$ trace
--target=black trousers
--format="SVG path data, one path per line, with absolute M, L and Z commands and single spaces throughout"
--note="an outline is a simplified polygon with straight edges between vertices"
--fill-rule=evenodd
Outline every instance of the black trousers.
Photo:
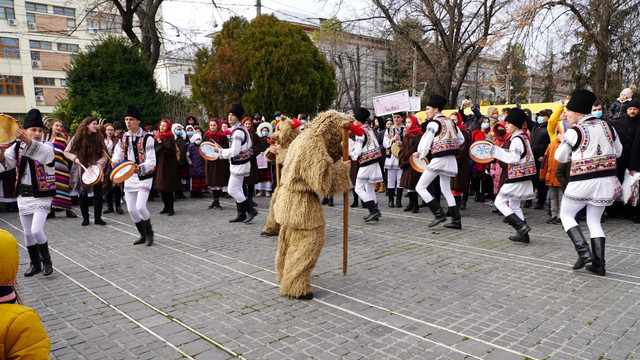
M 94 198 L 93 196 L 94 216 L 96 220 L 101 219 L 103 203 L 102 194 L 102 188 L 101 184 L 99 184 L 93 187 Z M 81 212 L 84 219 L 89 220 L 89 204 L 88 191 L 82 191 L 79 196 Z

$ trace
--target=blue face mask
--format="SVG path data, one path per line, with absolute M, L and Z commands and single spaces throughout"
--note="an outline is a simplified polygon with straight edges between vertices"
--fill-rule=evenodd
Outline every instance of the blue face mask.
M 182 131 L 180 130 L 175 130 L 175 134 L 178 136 L 180 136 L 182 133 Z
M 263 131 L 262 134 L 263 137 L 267 137 L 269 134 L 269 132 L 267 131 Z
M 538 124 L 542 124 L 544 122 L 544 118 L 542 116 L 538 116 L 537 118 L 537 122 Z
M 602 110 L 598 110 L 600 111 L 594 111 L 593 110 L 592 115 L 595 117 L 599 119 L 601 118 L 603 114 Z
M 186 133 L 188 134 L 187 135 L 190 137 L 194 135 L 194 132 L 190 131 Z
M 505 117 L 500 115 L 498 118 L 499 121 L 504 121 L 505 119 Z
M 485 130 L 489 129 L 490 125 L 489 123 L 482 123 L 481 126 L 481 128 Z

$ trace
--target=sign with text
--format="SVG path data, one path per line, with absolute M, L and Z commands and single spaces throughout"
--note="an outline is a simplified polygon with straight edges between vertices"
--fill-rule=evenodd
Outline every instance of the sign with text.
M 409 111 L 416 112 L 417 112 L 421 110 L 421 98 L 418 96 L 414 97 L 413 95 L 411 98 L 410 96 L 411 110 Z
M 398 112 L 406 111 L 410 111 L 412 107 L 411 106 L 410 98 L 408 90 L 404 90 L 392 93 L 379 96 L 373 98 L 374 109 L 376 116 L 381 116 Z

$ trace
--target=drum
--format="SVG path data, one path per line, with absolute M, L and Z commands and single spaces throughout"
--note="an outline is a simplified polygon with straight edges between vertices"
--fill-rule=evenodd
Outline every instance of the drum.
M 475 142 L 471 145 L 469 150 L 470 156 L 475 162 L 480 163 L 487 163 L 492 162 L 494 158 L 492 155 L 492 147 L 495 146 L 491 141 L 487 140 L 480 140 Z
M 427 159 L 426 158 L 420 159 L 413 156 L 411 156 L 410 159 L 410 164 L 412 168 L 416 171 L 420 173 L 423 173 L 429 163 Z
M 0 114 L 0 145 L 8 144 L 15 140 L 15 136 L 14 132 L 19 128 L 17 121 L 12 117 L 8 115 L 4 114 Z
M 88 166 L 82 175 L 82 182 L 88 186 L 92 186 L 96 185 L 100 183 L 103 177 L 103 173 L 101 168 L 97 165 Z
M 220 146 L 216 143 L 212 141 L 205 141 L 200 144 L 199 151 L 202 157 L 206 160 L 212 161 L 217 160 L 219 156 L 220 155 L 214 150 Z
M 121 183 L 131 177 L 134 173 L 134 168 L 135 162 L 128 160 L 123 161 L 113 168 L 110 174 L 110 180 L 114 183 Z
M 397 158 L 399 154 L 400 148 L 400 146 L 396 143 L 394 142 L 391 147 L 391 154 Z

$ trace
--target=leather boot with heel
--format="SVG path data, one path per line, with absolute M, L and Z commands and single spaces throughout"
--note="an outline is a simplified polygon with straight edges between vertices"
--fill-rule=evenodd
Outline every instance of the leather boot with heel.
M 593 261 L 593 256 L 584 236 L 581 231 L 580 226 L 574 226 L 566 232 L 574 245 L 575 249 L 579 256 L 576 262 L 572 267 L 573 270 L 577 270 L 583 268 L 588 263 Z
M 42 271 L 41 264 L 41 260 L 38 245 L 27 246 L 27 248 L 30 260 L 30 267 L 24 274 L 25 277 L 30 277 Z
M 435 217 L 435 219 L 427 226 L 429 227 L 433 227 L 441 223 L 446 221 L 447 219 L 443 210 L 440 204 L 436 199 L 432 199 L 427 205 Z
M 396 202 L 395 206 L 398 208 L 400 208 L 403 206 L 402 203 L 403 188 L 396 188 Z
M 381 216 L 381 212 L 379 211 L 378 206 L 373 200 L 364 203 L 365 207 L 369 210 L 369 215 L 363 217 L 365 221 L 366 222 L 375 221 L 373 220 L 378 221 Z
M 236 203 L 237 213 L 236 217 L 228 221 L 232 223 L 238 222 L 242 222 L 245 221 L 247 217 L 246 212 L 244 205 L 246 201 L 245 199 L 245 202 L 241 203 Z
M 604 260 L 605 252 L 605 237 L 599 237 L 597 238 L 592 238 L 591 243 L 593 258 L 592 264 L 586 265 L 585 269 L 597 275 L 602 276 L 606 275 L 605 264 L 605 258 Z
M 146 242 L 146 236 L 145 225 L 144 225 L 142 220 L 136 223 L 135 224 L 135 225 L 140 235 L 140 238 L 132 244 L 137 245 L 142 244 Z
M 457 229 L 461 229 L 461 220 L 460 209 L 459 205 L 457 205 L 450 207 L 449 210 L 451 214 L 452 222 L 444 225 L 445 228 Z
M 48 246 L 48 242 L 46 243 L 37 245 L 40 256 L 42 260 L 42 272 L 44 276 L 48 276 L 52 274 L 53 270 L 51 258 Z
M 248 198 L 245 202 L 244 208 L 246 212 L 246 219 L 242 222 L 247 223 L 249 223 L 257 214 L 258 216 L 258 212 L 254 207 L 251 202 Z
M 513 213 L 506 217 L 505 216 L 505 221 L 517 231 L 517 235 L 509 237 L 510 241 L 529 243 L 529 239 L 528 232 L 531 230 L 527 223 L 521 219 L 514 213 Z
M 393 208 L 395 207 L 395 203 L 394 199 L 395 195 L 395 188 L 387 188 L 387 193 L 389 200 L 388 207 Z

